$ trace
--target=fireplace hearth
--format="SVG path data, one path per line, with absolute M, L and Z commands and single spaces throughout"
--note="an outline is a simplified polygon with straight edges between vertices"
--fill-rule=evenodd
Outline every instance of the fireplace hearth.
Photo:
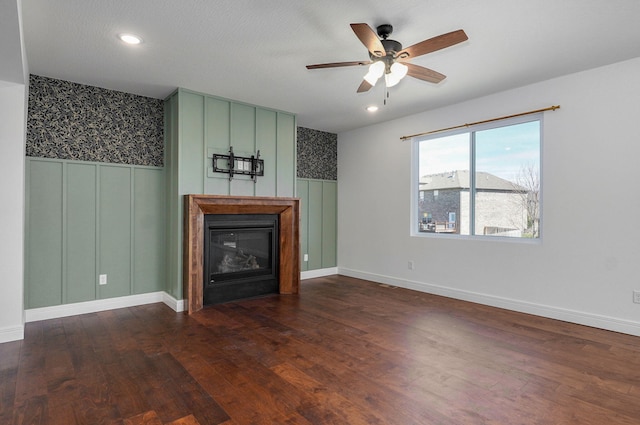
M 207 195 L 184 195 L 183 280 L 183 288 L 186 310 L 190 314 L 199 311 L 204 304 L 205 256 L 205 235 L 206 231 L 205 217 L 209 215 L 275 215 L 278 220 L 278 232 L 273 234 L 273 239 L 277 239 L 278 244 L 277 253 L 272 254 L 275 262 L 277 288 L 275 292 L 282 294 L 298 294 L 300 284 L 300 258 L 299 231 L 300 209 L 299 199 L 294 198 Z M 229 253 L 229 265 L 233 267 L 244 260 L 251 265 L 254 261 L 248 256 L 253 255 L 260 266 L 258 256 L 246 249 L 241 248 L 242 252 L 237 252 L 237 255 Z M 246 270 L 239 273 L 247 273 L 246 278 L 254 277 L 251 270 Z M 226 240 L 229 245 L 233 244 L 233 240 Z M 221 271 L 226 266 L 222 265 Z

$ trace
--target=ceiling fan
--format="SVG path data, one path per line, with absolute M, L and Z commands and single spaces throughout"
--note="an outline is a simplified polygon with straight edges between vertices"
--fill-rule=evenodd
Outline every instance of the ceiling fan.
M 307 69 L 316 69 L 364 65 L 370 65 L 369 70 L 357 90 L 358 93 L 365 92 L 371 89 L 376 83 L 378 79 L 384 76 L 387 87 L 392 87 L 407 75 L 422 80 L 434 83 L 440 83 L 446 76 L 431 69 L 416 65 L 409 62 L 413 58 L 452 46 L 468 39 L 466 33 L 461 29 L 425 40 L 403 49 L 401 43 L 388 38 L 393 30 L 392 25 L 386 24 L 377 27 L 377 35 L 370 26 L 364 23 L 351 23 L 351 28 L 359 39 L 369 51 L 370 61 L 358 61 L 342 62 L 307 65 Z

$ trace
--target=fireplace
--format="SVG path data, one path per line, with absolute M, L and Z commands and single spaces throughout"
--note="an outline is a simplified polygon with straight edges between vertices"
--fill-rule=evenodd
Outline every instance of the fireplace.
M 232 221 L 239 215 L 277 215 L 278 231 L 271 234 L 277 241 L 278 251 L 271 256 L 275 264 L 272 269 L 276 269 L 277 294 L 298 294 L 300 282 L 299 222 L 300 212 L 299 199 L 295 198 L 208 195 L 184 195 L 183 280 L 183 293 L 187 312 L 191 314 L 200 310 L 204 306 L 205 252 L 206 216 L 211 215 L 229 215 Z M 252 277 L 250 272 L 244 271 L 246 279 Z M 242 255 L 248 255 L 243 250 Z
M 204 246 L 203 305 L 212 304 L 278 293 L 278 264 L 279 244 L 278 215 L 272 214 L 209 214 L 205 216 Z

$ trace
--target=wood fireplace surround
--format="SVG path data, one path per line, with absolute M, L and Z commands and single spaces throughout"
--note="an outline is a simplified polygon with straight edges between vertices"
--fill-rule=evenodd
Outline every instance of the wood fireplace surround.
M 192 195 L 184 195 L 183 277 L 183 295 L 185 299 L 188 315 L 201 310 L 203 306 L 204 219 L 205 214 L 277 214 L 279 218 L 280 233 L 279 238 L 280 249 L 279 258 L 279 294 L 295 294 L 299 293 L 300 275 L 299 230 L 300 207 L 298 198 L 262 197 L 210 195 Z

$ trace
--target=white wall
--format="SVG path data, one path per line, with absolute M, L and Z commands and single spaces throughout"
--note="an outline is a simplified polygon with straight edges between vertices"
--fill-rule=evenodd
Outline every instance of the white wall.
M 640 181 L 640 145 L 637 125 L 640 120 L 640 57 L 632 60 L 528 86 L 338 135 L 339 204 L 338 221 L 338 271 L 343 274 L 623 332 L 640 335 L 640 304 L 632 304 L 632 290 L 640 288 L 640 192 L 636 184 Z M 464 239 L 410 237 L 410 171 L 411 141 L 400 141 L 400 136 L 546 107 L 559 104 L 562 109 L 544 114 L 542 174 L 542 240 L 537 244 Z M 407 261 L 415 261 L 415 270 L 408 270 Z M 427 97 L 431 88 L 426 85 L 421 88 Z
M 24 247 L 23 243 L 24 225 L 24 193 L 26 106 L 28 72 L 22 40 L 21 25 L 21 0 L 12 0 L 0 3 L 0 69 L 0 260 L 0 343 L 23 338 L 23 279 Z
M 23 272 L 24 250 L 23 242 L 24 224 L 24 177 L 25 125 L 25 103 L 26 87 L 22 85 L 1 83 L 0 92 L 0 175 L 0 236 L 0 343 L 23 338 Z

